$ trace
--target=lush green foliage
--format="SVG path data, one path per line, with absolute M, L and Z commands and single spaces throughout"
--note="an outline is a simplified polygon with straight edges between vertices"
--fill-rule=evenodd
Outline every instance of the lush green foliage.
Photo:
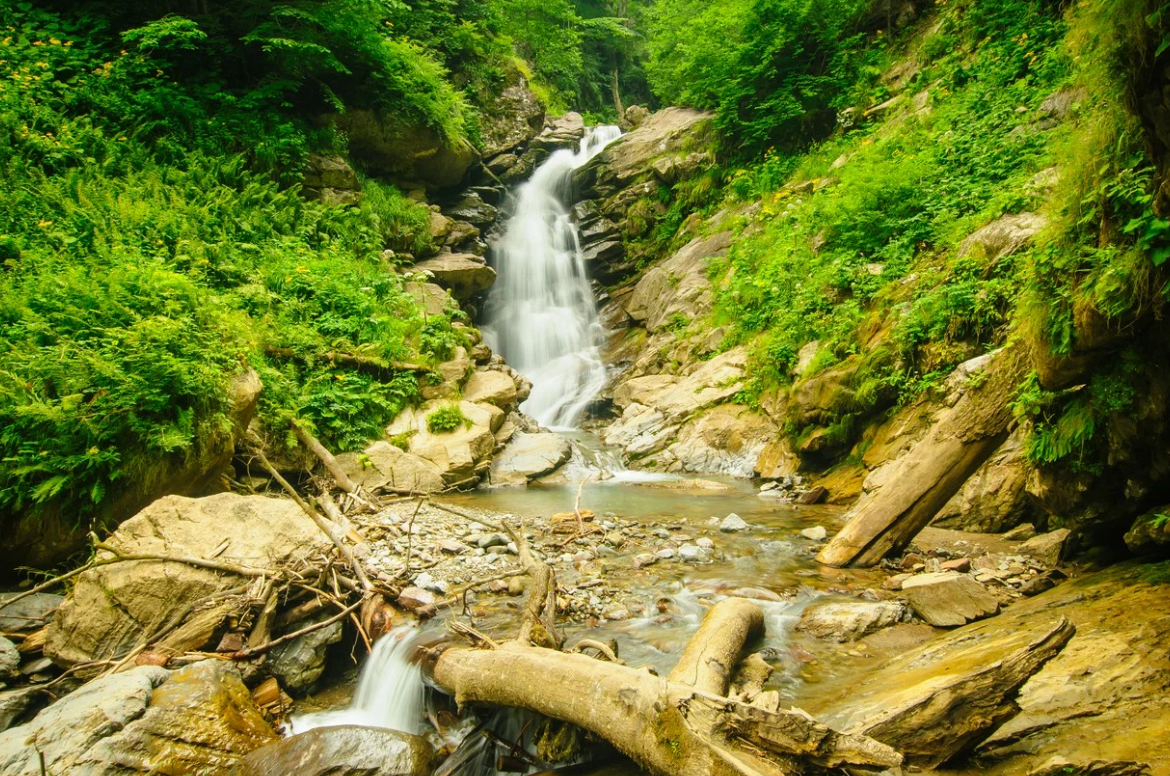
M 394 361 L 445 357 L 460 337 L 445 319 L 426 319 L 380 255 L 385 247 L 414 251 L 429 245 L 429 211 L 387 186 L 367 180 L 367 196 L 357 209 L 310 204 L 280 182 L 296 180 L 313 137 L 298 120 L 271 104 L 265 87 L 233 92 L 189 71 L 184 52 L 202 52 L 212 39 L 191 21 L 169 16 L 113 35 L 88 18 L 60 16 L 24 5 L 4 10 L 0 23 L 0 324 L 5 332 L 0 369 L 0 512 L 50 507 L 88 520 L 119 490 L 148 487 L 170 467 L 214 454 L 231 434 L 232 380 L 250 366 L 264 379 L 260 416 L 278 444 L 286 439 L 293 416 L 307 423 L 325 443 L 339 450 L 361 447 L 419 395 L 415 374 L 393 370 Z
M 434 410 L 426 417 L 427 428 L 432 433 L 450 433 L 465 425 L 470 424 L 458 404 L 449 404 Z

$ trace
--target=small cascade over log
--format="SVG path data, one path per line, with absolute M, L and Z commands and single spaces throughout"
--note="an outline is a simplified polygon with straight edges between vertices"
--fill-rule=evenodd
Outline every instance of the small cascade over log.
M 532 393 L 521 409 L 545 426 L 560 430 L 576 427 L 590 401 L 603 386 L 607 374 L 599 353 L 601 333 L 595 302 L 585 270 L 576 224 L 570 214 L 571 174 L 622 134 L 616 126 L 599 126 L 587 132 L 578 151 L 560 150 L 552 154 L 516 193 L 514 214 L 507 223 L 503 239 L 494 254 L 499 277 L 488 296 L 486 335 L 495 350 L 533 383 Z

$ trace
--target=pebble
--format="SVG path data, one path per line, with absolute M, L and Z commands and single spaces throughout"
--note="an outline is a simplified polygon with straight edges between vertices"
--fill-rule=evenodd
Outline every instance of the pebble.
M 507 542 L 506 538 L 498 534 L 490 534 L 480 536 L 477 542 L 477 546 L 485 550 L 492 547 L 499 546 L 506 546 Z
M 724 532 L 736 532 L 746 530 L 749 526 L 744 520 L 735 513 L 730 513 L 720 524 L 720 530 Z
M 663 548 L 656 551 L 655 555 L 658 559 L 665 560 L 673 559 L 676 555 L 676 551 L 672 548 Z
M 940 570 L 945 571 L 968 572 L 971 568 L 971 562 L 969 558 L 959 558 L 952 560 L 946 561 L 940 564 Z
M 800 532 L 803 537 L 815 541 L 824 541 L 827 537 L 827 530 L 821 526 L 816 526 L 814 527 L 805 529 Z
M 696 545 L 701 548 L 706 549 L 713 549 L 715 545 L 714 544 L 713 540 L 707 537 L 702 537 L 696 540 Z
M 679 548 L 678 554 L 681 559 L 688 562 L 697 562 L 705 559 L 706 555 L 705 551 L 696 545 L 686 544 Z
M 641 568 L 655 564 L 658 559 L 653 554 L 647 553 L 641 553 L 634 558 L 634 568 Z

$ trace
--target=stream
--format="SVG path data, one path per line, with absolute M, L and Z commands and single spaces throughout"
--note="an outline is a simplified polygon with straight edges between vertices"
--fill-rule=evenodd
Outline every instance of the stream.
M 604 336 L 581 255 L 576 227 L 569 214 L 571 173 L 621 134 L 615 126 L 590 129 L 578 151 L 555 151 L 514 194 L 504 235 L 493 253 L 499 276 L 487 300 L 484 339 L 534 385 L 522 410 L 544 426 L 565 434 L 573 441 L 574 458 L 552 477 L 526 488 L 484 489 L 443 497 L 452 506 L 515 515 L 528 520 L 570 510 L 582 481 L 581 505 L 594 513 L 605 530 L 626 532 L 637 538 L 610 546 L 599 541 L 588 558 L 562 556 L 556 569 L 560 585 L 588 590 L 602 577 L 609 588 L 623 591 L 624 603 L 610 606 L 605 617 L 563 627 L 569 643 L 588 632 L 590 639 L 615 641 L 623 661 L 667 674 L 711 605 L 729 594 L 756 599 L 765 612 L 767 636 L 755 646 L 776 669 L 768 686 L 795 703 L 807 681 L 827 678 L 793 641 L 793 628 L 804 608 L 817 597 L 831 593 L 841 574 L 814 565 L 815 544 L 799 535 L 802 529 L 832 523 L 839 511 L 832 507 L 800 507 L 761 497 L 749 481 L 718 477 L 698 481 L 625 469 L 619 454 L 603 447 L 595 435 L 577 429 L 589 404 L 606 383 L 606 368 L 598 352 Z M 428 690 L 413 656 L 418 646 L 448 637 L 441 617 L 421 626 L 401 626 L 380 639 L 359 673 L 302 706 L 291 722 L 291 733 L 327 725 L 360 724 L 418 734 L 428 729 Z M 506 638 L 520 619 L 514 598 L 484 595 L 473 606 L 476 629 Z M 494 743 L 449 773 L 492 776 L 496 771 Z M 695 563 L 668 554 L 693 541 L 706 549 Z M 518 726 L 515 714 L 494 718 L 489 726 L 502 737 Z M 734 533 L 720 530 L 721 521 L 734 513 L 750 526 Z M 471 732 L 466 721 L 452 729 L 443 742 L 453 745 Z M 637 563 L 649 553 L 657 553 L 662 562 Z

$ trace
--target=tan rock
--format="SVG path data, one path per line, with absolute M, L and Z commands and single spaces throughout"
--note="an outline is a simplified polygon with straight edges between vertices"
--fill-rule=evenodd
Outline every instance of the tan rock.
M 462 347 L 456 347 L 450 359 L 439 364 L 434 370 L 434 375 L 423 376 L 420 380 L 420 391 L 424 399 L 449 399 L 458 397 L 462 391 L 462 387 L 473 367 L 473 363 L 466 349 Z M 435 376 L 439 377 L 439 383 L 433 382 Z
M 559 435 L 550 433 L 532 433 L 520 432 L 513 435 L 510 442 L 492 463 L 489 473 L 490 482 L 495 485 L 522 485 L 534 479 L 552 472 L 568 461 L 571 455 L 571 447 L 567 439 Z
M 1045 564 L 1051 566 L 1056 566 L 1062 561 L 1067 548 L 1067 544 L 1071 531 L 1062 528 L 1031 538 L 1019 545 L 1018 552 L 1033 557 Z
M 627 314 L 653 332 L 671 323 L 675 316 L 683 316 L 687 321 L 704 316 L 710 309 L 712 301 L 707 271 L 711 259 L 726 255 L 731 243 L 731 232 L 719 232 L 712 236 L 695 238 L 671 257 L 651 268 L 639 280 L 625 305 Z
M 423 309 L 427 316 L 445 316 L 448 310 L 458 305 L 445 289 L 434 283 L 414 281 L 409 281 L 403 285 L 406 291 Z
M 431 461 L 403 450 L 388 441 L 376 441 L 359 454 L 349 453 L 337 456 L 338 461 L 353 480 L 367 490 L 403 494 L 427 494 L 446 488 L 442 469 Z
M 799 466 L 799 460 L 793 451 L 786 438 L 779 438 L 769 442 L 760 452 L 755 465 L 755 474 L 764 479 L 778 479 L 796 474 Z
M 1027 212 L 1006 215 L 974 232 L 961 243 L 958 256 L 962 258 L 973 255 L 992 263 L 1012 254 L 1029 244 L 1047 224 L 1047 219 L 1041 215 Z
M 434 464 L 447 487 L 473 484 L 488 469 L 496 443 L 494 434 L 502 425 L 506 416 L 503 411 L 491 405 L 464 401 L 456 403 L 467 423 L 449 432 L 432 433 L 428 428 L 427 419 L 433 412 L 452 403 L 441 401 L 430 401 L 418 407 L 405 410 L 395 419 L 386 432 L 390 439 L 407 441 L 407 452 Z
M 425 738 L 394 730 L 351 726 L 317 728 L 279 741 L 252 753 L 242 763 L 238 776 L 429 776 L 434 768 L 435 752 Z
M 677 433 L 675 441 L 662 452 L 660 463 L 669 471 L 701 473 L 718 473 L 750 478 L 763 449 L 779 430 L 769 419 L 743 405 L 723 404 L 706 410 L 684 423 Z
M 1033 499 L 1026 491 L 1030 467 L 1023 453 L 1021 432 L 1016 430 L 993 456 L 981 466 L 938 514 L 931 523 L 938 527 L 985 533 L 1001 533 L 1031 520 L 1035 511 Z
M 481 257 L 463 253 L 442 253 L 415 265 L 416 270 L 431 273 L 437 284 L 449 290 L 454 298 L 463 302 L 478 293 L 486 290 L 492 286 L 497 274 Z
M 1140 554 L 1150 554 L 1166 550 L 1170 545 L 1170 518 L 1164 517 L 1170 513 L 1170 506 L 1164 506 L 1149 511 L 1135 519 L 1131 527 L 1124 537 L 1126 544 L 1133 553 Z
M 917 575 L 903 581 L 902 589 L 912 609 L 925 621 L 938 627 L 951 627 L 964 624 L 997 613 L 999 608 L 999 601 L 968 575 L 950 572 Z
M 856 641 L 878 630 L 894 625 L 903 620 L 907 613 L 905 605 L 898 601 L 884 602 L 834 602 L 812 606 L 805 610 L 796 629 L 810 633 L 819 638 L 829 639 L 839 642 Z
M 75 586 L 49 624 L 44 653 L 60 665 L 122 656 L 167 622 L 178 608 L 217 592 L 242 585 L 245 580 L 234 575 L 175 562 L 131 561 L 94 568 L 78 576 Z M 325 549 L 330 541 L 292 500 L 224 494 L 197 499 L 174 496 L 163 497 L 123 524 L 105 541 L 125 554 L 157 554 L 210 558 L 225 541 L 227 546 L 215 559 L 259 569 L 286 566 Z
M 487 403 L 504 409 L 514 405 L 517 400 L 517 391 L 515 381 L 507 374 L 499 371 L 489 370 L 477 370 L 471 375 L 463 389 L 463 400 L 471 402 Z

